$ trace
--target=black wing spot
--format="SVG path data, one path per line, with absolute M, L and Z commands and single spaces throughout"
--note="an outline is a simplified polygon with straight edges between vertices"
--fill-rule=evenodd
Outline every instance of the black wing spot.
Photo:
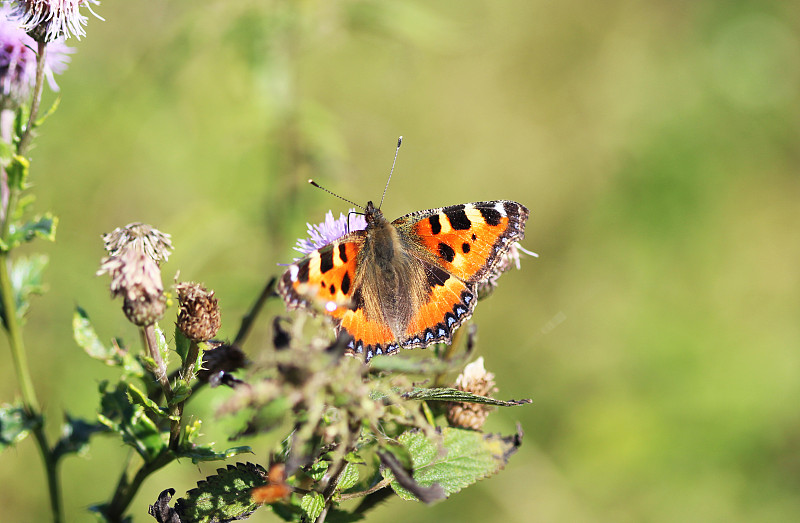
M 438 214 L 436 214 L 429 217 L 429 221 L 431 228 L 432 234 L 439 234 L 441 231 L 441 227 L 440 218 Z
M 333 260 L 333 250 L 331 247 L 320 252 L 320 270 L 323 274 L 327 272 L 332 269 L 334 265 Z
M 471 236 L 472 240 L 475 241 L 477 240 L 477 238 L 476 234 L 473 233 Z
M 470 244 L 466 242 L 464 242 L 461 247 L 462 248 L 462 252 L 465 254 L 469 253 L 471 249 Z
M 349 293 L 351 284 L 349 273 L 346 272 L 341 282 L 341 291 L 346 295 Z
M 340 243 L 338 247 L 339 259 L 340 259 L 342 263 L 347 263 L 348 260 L 346 252 L 346 246 L 344 243 Z
M 489 225 L 493 227 L 499 225 L 502 219 L 502 214 L 493 207 L 481 207 L 478 209 L 481 214 L 485 222 Z
M 448 245 L 444 243 L 439 243 L 438 248 L 439 253 L 440 257 L 450 263 L 452 263 L 455 257 L 455 251 Z
M 302 261 L 298 267 L 297 278 L 297 282 L 304 283 L 308 282 L 309 276 L 309 260 L 307 259 Z
M 444 211 L 449 220 L 451 225 L 454 230 L 466 230 L 470 229 L 472 225 L 464 210 L 465 208 L 463 204 L 447 208 Z
M 336 289 L 335 285 L 331 284 L 329 288 L 329 291 L 331 295 L 335 294 L 336 293 Z

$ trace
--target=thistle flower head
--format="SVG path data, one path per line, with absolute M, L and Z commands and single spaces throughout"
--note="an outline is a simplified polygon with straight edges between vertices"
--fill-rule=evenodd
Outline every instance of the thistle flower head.
M 67 38 L 74 36 L 79 39 L 86 34 L 84 28 L 87 24 L 88 17 L 81 12 L 80 8 L 83 7 L 100 20 L 103 19 L 91 10 L 91 4 L 99 5 L 99 0 L 14 0 L 15 9 L 13 15 L 24 30 L 32 35 L 36 40 L 50 42 L 62 37 Z
M 36 54 L 37 44 L 16 21 L 10 19 L 13 11 L 5 4 L 1 4 L 0 9 L 0 93 L 3 98 L 10 99 L 17 104 L 29 97 L 34 87 L 36 74 Z M 50 87 L 53 91 L 58 91 L 58 86 L 55 81 L 54 75 L 65 71 L 70 60 L 68 55 L 74 52 L 73 48 L 68 47 L 61 41 L 57 40 L 48 45 L 45 61 L 44 73 Z
M 135 223 L 122 228 L 118 228 L 103 236 L 105 247 L 109 255 L 101 261 L 101 265 L 96 275 L 109 274 L 111 278 L 110 289 L 113 297 L 123 296 L 123 310 L 130 321 L 139 326 L 151 325 L 163 315 L 166 307 L 159 262 L 168 258 L 172 248 L 169 236 L 145 224 Z
M 315 225 L 307 222 L 308 234 L 307 238 L 298 239 L 294 248 L 296 250 L 304 255 L 308 255 L 313 251 L 322 247 L 340 238 L 349 232 L 352 231 L 365 229 L 367 225 L 364 216 L 359 214 L 355 214 L 355 209 L 350 209 L 346 215 L 341 213 L 338 218 L 334 218 L 332 211 L 328 211 L 323 222 Z

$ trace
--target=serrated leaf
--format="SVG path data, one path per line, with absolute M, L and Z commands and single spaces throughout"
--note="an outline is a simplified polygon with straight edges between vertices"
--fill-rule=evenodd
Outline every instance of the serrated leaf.
M 170 416 L 167 410 L 161 407 L 155 402 L 148 397 L 146 393 L 141 390 L 133 384 L 127 383 L 127 391 L 128 400 L 133 404 L 141 406 L 147 411 L 161 418 L 176 419 Z
M 400 435 L 399 442 L 408 448 L 414 463 L 413 479 L 421 486 L 429 486 L 437 482 L 443 488 L 448 496 L 479 480 L 490 476 L 500 471 L 521 444 L 521 432 L 513 436 L 505 437 L 495 434 L 485 434 L 471 430 L 448 427 L 441 430 L 441 441 L 429 440 L 422 431 L 408 431 Z M 400 497 L 407 500 L 416 499 L 410 492 L 393 481 L 391 486 Z
M 56 444 L 53 451 L 53 456 L 55 461 L 68 454 L 75 453 L 83 456 L 88 450 L 89 441 L 91 436 L 97 433 L 107 431 L 106 427 L 98 423 L 90 423 L 84 420 L 77 418 L 72 418 L 69 414 L 65 414 L 65 423 L 62 428 L 62 436 Z
M 329 462 L 322 460 L 318 460 L 310 466 L 306 472 L 314 481 L 320 481 L 324 476 L 327 471 L 329 466 Z
M 341 474 L 337 486 L 337 490 L 344 491 L 351 488 L 359 482 L 359 472 L 357 466 L 352 463 L 348 463 L 345 467 Z
M 238 463 L 217 470 L 217 474 L 210 476 L 198 483 L 197 487 L 187 492 L 186 497 L 178 500 L 175 505 L 175 510 L 180 516 L 182 521 L 197 523 L 210 523 L 240 519 L 245 519 L 259 507 L 251 498 L 250 493 L 254 487 L 265 485 L 267 481 L 267 471 L 259 465 L 248 463 Z
M 126 383 L 121 382 L 112 387 L 108 382 L 104 381 L 100 384 L 99 389 L 101 393 L 101 410 L 97 417 L 99 421 L 122 436 L 123 442 L 135 449 L 146 462 L 150 462 L 165 450 L 168 433 L 163 434 L 149 417 L 145 415 L 145 409 L 140 405 L 131 403 L 128 398 L 128 388 Z
M 80 307 L 76 307 L 72 323 L 73 333 L 73 337 L 76 342 L 89 356 L 106 362 L 113 361 L 113 350 L 103 345 L 90 321 L 89 317 L 85 310 Z
M 26 222 L 19 227 L 15 224 L 11 224 L 9 232 L 8 243 L 7 241 L 8 248 L 13 248 L 23 243 L 28 242 L 37 237 L 51 241 L 55 241 L 56 230 L 58 222 L 58 218 L 47 212 L 45 215 L 36 217 L 32 220 Z
M 407 399 L 427 401 L 443 401 L 484 404 L 495 406 L 516 406 L 533 403 L 531 399 L 515 400 L 504 401 L 459 390 L 460 389 L 441 387 L 443 388 L 415 388 L 411 391 L 403 394 L 403 398 Z
M 0 408 L 0 451 L 23 440 L 36 426 L 39 421 L 37 418 L 31 418 L 22 406 L 3 404 Z
M 320 493 L 312 491 L 302 497 L 300 504 L 301 507 L 310 521 L 316 520 L 316 519 L 321 513 L 324 507 L 324 501 L 323 497 Z
M 180 449 L 175 453 L 177 457 L 183 457 L 191 459 L 193 463 L 212 461 L 221 461 L 242 454 L 253 453 L 251 447 L 247 446 L 232 447 L 220 452 L 215 451 L 212 446 L 201 446 L 195 445 L 190 448 Z

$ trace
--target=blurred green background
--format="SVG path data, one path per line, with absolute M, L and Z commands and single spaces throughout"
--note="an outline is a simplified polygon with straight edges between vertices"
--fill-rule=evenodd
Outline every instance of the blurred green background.
M 532 209 L 524 246 L 541 254 L 502 278 L 498 291 L 478 307 L 479 351 L 497 377 L 501 398 L 533 397 L 534 405 L 497 412 L 487 429 L 511 434 L 520 419 L 526 440 L 505 471 L 431 508 L 394 499 L 375 511 L 370 521 L 790 521 L 800 517 L 800 86 L 800 3 L 776 1 L 413 1 L 153 1 L 104 3 L 96 9 L 107 21 L 92 19 L 67 72 L 58 79 L 64 99 L 32 150 L 32 177 L 39 211 L 50 209 L 61 218 L 57 243 L 32 246 L 50 255 L 49 293 L 35 300 L 25 333 L 40 401 L 46 405 L 54 437 L 62 410 L 91 419 L 96 411 L 96 383 L 117 374 L 85 356 L 71 339 L 71 314 L 76 303 L 88 310 L 104 340 L 120 334 L 133 346 L 138 336 L 108 296 L 107 279 L 93 277 L 102 253 L 100 234 L 133 221 L 144 221 L 172 234 L 176 250 L 164 268 L 167 281 L 179 270 L 182 278 L 201 281 L 217 291 L 223 311 L 223 336 L 231 337 L 263 282 L 294 256 L 290 249 L 309 221 L 319 221 L 327 209 L 346 210 L 346 205 L 304 184 L 309 176 L 357 203 L 380 198 L 398 134 L 406 138 L 383 210 L 391 218 L 420 209 L 485 199 L 516 199 Z M 69 458 L 61 465 L 68 521 L 91 520 L 84 507 L 109 497 L 127 453 L 111 438 L 96 438 L 88 458 Z M 44 478 L 35 446 L 28 440 L 0 456 L 0 521 L 43 522 L 48 516 Z M 132 507 L 135 521 L 151 521 L 145 510 L 164 487 L 185 491 L 216 467 L 173 464 L 147 481 Z M 0 356 L 0 400 L 12 401 L 18 391 L 5 341 Z M 246 348 L 253 354 L 268 343 L 267 316 L 283 309 L 272 302 Z M 223 422 L 203 426 L 211 439 L 225 447 Z M 227 395 L 217 390 L 204 393 L 208 412 Z M 277 521 L 264 509 L 252 521 Z

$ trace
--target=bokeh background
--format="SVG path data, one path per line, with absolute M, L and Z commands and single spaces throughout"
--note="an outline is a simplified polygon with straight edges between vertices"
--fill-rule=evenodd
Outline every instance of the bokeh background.
M 503 472 L 431 508 L 394 499 L 373 512 L 371 521 L 728 521 L 791 521 L 800 513 L 800 3 L 777 1 L 397 1 L 152 1 L 106 2 L 96 9 L 107 21 L 92 19 L 67 72 L 58 79 L 63 99 L 58 112 L 45 124 L 31 156 L 38 210 L 50 209 L 61 218 L 57 243 L 32 246 L 49 254 L 48 292 L 33 303 L 25 334 L 41 403 L 46 404 L 52 434 L 63 411 L 91 418 L 96 410 L 96 384 L 116 373 L 87 358 L 71 339 L 71 316 L 76 303 L 88 310 L 104 340 L 119 335 L 135 346 L 138 336 L 108 296 L 107 279 L 93 276 L 103 251 L 99 234 L 133 221 L 144 221 L 172 234 L 176 249 L 164 271 L 214 287 L 223 308 L 223 335 L 231 337 L 262 284 L 292 258 L 293 241 L 328 210 L 345 211 L 347 205 L 304 184 L 311 177 L 357 203 L 380 198 L 399 134 L 406 138 L 383 209 L 390 218 L 424 208 L 487 199 L 516 199 L 532 209 L 524 246 L 541 254 L 502 278 L 497 292 L 476 309 L 480 353 L 497 377 L 502 398 L 532 397 L 534 404 L 495 413 L 488 430 L 511 433 L 519 419 L 525 432 L 524 444 Z M 68 521 L 92 520 L 85 507 L 108 498 L 128 454 L 115 440 L 100 437 L 86 458 L 69 457 L 61 468 Z M 47 521 L 45 482 L 35 446 L 28 440 L 0 456 L 0 521 Z M 145 509 L 165 487 L 185 491 L 215 468 L 173 464 L 147 481 L 132 507 L 134 521 L 150 521 Z M 18 390 L 5 340 L 0 355 L 0 399 L 11 402 Z M 282 310 L 273 302 L 245 349 L 254 354 L 268 341 L 267 317 Z M 227 393 L 207 390 L 193 408 L 211 410 Z M 222 421 L 204 426 L 209 439 L 225 445 Z M 252 521 L 277 521 L 264 509 Z

